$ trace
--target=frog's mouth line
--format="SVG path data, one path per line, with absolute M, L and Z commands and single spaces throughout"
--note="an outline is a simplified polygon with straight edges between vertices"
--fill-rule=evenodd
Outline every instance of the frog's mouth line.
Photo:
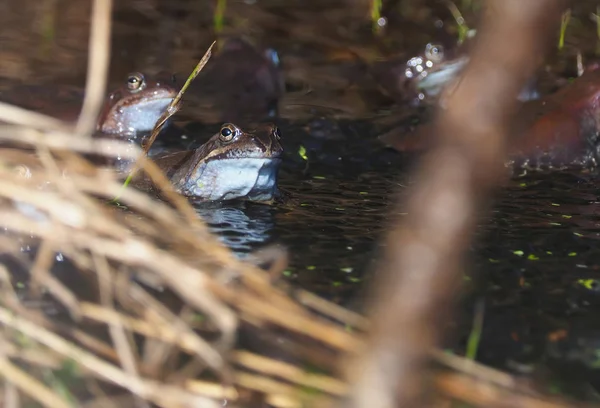
M 217 155 L 213 156 L 206 160 L 207 163 L 214 162 L 236 161 L 245 160 L 269 160 L 269 159 L 282 161 L 281 160 L 282 153 L 273 153 L 269 156 L 252 155 L 238 156 L 228 156 L 228 153 L 224 153 Z
M 281 157 L 279 155 L 275 156 L 265 156 L 259 157 L 261 156 L 253 157 L 251 156 L 247 157 L 222 157 L 216 158 L 213 160 L 208 161 L 208 162 L 221 161 L 229 161 L 250 160 L 276 160 L 281 161 Z

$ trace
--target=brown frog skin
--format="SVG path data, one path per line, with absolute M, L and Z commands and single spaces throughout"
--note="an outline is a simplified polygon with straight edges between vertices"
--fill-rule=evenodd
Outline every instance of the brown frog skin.
M 534 101 L 524 104 L 515 122 L 513 133 L 519 135 L 511 146 L 509 164 L 518 167 L 533 168 L 595 167 L 598 162 L 598 134 L 600 127 L 600 71 L 590 70 L 561 89 L 539 101 Z
M 205 115 L 211 114 L 211 118 L 202 116 L 205 120 L 228 121 L 239 124 L 254 122 L 277 115 L 278 100 L 285 91 L 285 87 L 277 53 L 271 49 L 261 49 L 240 38 L 230 38 L 225 41 L 220 50 L 218 50 L 188 89 L 184 98 L 200 105 Z
M 509 159 L 506 164 L 514 169 L 524 169 L 539 170 L 551 168 L 582 168 L 595 167 L 599 159 L 598 135 L 600 131 L 600 71 L 589 70 L 570 84 L 539 100 L 524 103 L 518 112 L 510 132 L 512 137 L 509 148 Z M 431 125 L 423 125 L 419 131 L 405 136 L 388 134 L 382 142 L 400 151 L 412 151 L 428 149 L 434 137 Z
M 130 136 L 138 132 L 149 132 L 162 113 L 177 93 L 172 78 L 163 77 L 152 78 L 136 72 L 128 75 L 125 83 L 108 95 L 97 122 L 97 132 L 106 134 Z M 83 90 L 73 87 L 53 85 L 21 85 L 0 93 L 0 100 L 55 117 L 67 121 L 75 121 L 80 113 L 83 96 Z
M 162 169 L 178 192 L 185 196 L 207 201 L 216 201 L 238 199 L 253 201 L 272 201 L 278 193 L 277 186 L 278 171 L 283 150 L 280 140 L 280 132 L 274 124 L 264 124 L 251 131 L 245 131 L 233 124 L 225 123 L 218 132 L 204 144 L 195 150 L 163 154 L 152 157 L 158 166 Z M 150 182 L 144 175 L 133 181 L 135 186 L 144 190 L 151 190 Z
M 466 47 L 458 47 L 447 44 L 433 42 L 427 44 L 419 53 L 408 58 L 404 57 L 394 58 L 376 63 L 371 68 L 371 72 L 381 91 L 398 102 L 402 103 L 408 101 L 416 103 L 436 97 L 442 88 L 462 70 L 468 60 L 466 56 Z

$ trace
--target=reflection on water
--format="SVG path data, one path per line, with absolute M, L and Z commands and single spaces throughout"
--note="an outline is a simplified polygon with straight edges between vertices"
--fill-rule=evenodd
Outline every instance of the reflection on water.
M 274 223 L 274 209 L 268 205 L 249 203 L 227 203 L 217 206 L 208 206 L 200 204 L 195 206 L 197 212 L 209 225 L 212 232 L 218 235 L 221 241 L 230 248 L 239 256 L 243 256 L 247 254 L 251 251 L 270 242 L 272 238 Z

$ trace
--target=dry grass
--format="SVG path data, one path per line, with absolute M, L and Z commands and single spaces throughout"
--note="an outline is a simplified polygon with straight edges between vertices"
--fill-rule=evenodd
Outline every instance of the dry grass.
M 0 239 L 2 255 L 29 271 L 25 288 L 14 289 L 15 277 L 5 265 L 0 269 L 2 297 L 1 312 L 3 353 L 0 359 L 0 372 L 7 381 L 3 401 L 6 406 L 16 406 L 27 397 L 51 407 L 70 406 L 68 398 L 87 400 L 123 393 L 99 384 L 112 384 L 144 401 L 162 406 L 220 406 L 224 397 L 232 402 L 242 397 L 238 388 L 222 388 L 223 383 L 262 393 L 277 406 L 295 406 L 308 387 L 321 391 L 318 398 L 327 403 L 328 396 L 341 394 L 344 386 L 337 380 L 321 375 L 311 375 L 296 367 L 245 352 L 233 352 L 240 322 L 266 330 L 277 327 L 298 335 L 312 338 L 332 349 L 355 351 L 361 342 L 344 330 L 343 324 L 317 318 L 311 311 L 272 286 L 269 273 L 249 263 L 242 263 L 213 237 L 188 202 L 172 192 L 165 177 L 149 160 L 140 164 L 157 185 L 164 187 L 171 206 L 132 189 L 122 190 L 122 181 L 110 172 L 100 170 L 81 157 L 85 152 L 136 159 L 142 151 L 125 142 L 93 140 L 90 135 L 102 102 L 109 54 L 110 1 L 96 1 L 93 8 L 89 74 L 84 108 L 75 127 L 10 106 L 0 106 L 0 118 L 10 124 L 0 127 L 0 138 L 16 147 L 0 149 L 0 223 L 7 231 Z M 74 264 L 70 272 L 94 288 L 84 294 L 69 279 L 59 280 L 52 271 L 58 253 Z M 77 381 L 49 381 L 47 376 L 64 366 L 67 361 L 75 361 Z M 37 305 L 58 303 L 64 310 L 60 322 Z M 106 204 L 117 195 L 127 211 Z M 278 254 L 277 267 L 285 267 L 285 255 Z M 202 319 L 201 330 L 195 330 L 200 315 Z M 171 299 L 168 305 L 162 302 L 163 297 Z M 151 283 L 157 290 L 139 282 Z M 35 248 L 28 254 L 23 248 Z
M 307 373 L 298 368 L 244 352 L 231 353 L 241 320 L 256 328 L 278 327 L 293 333 L 315 339 L 334 350 L 356 351 L 361 341 L 344 330 L 343 325 L 318 318 L 309 309 L 272 286 L 268 272 L 238 260 L 212 236 L 187 202 L 175 196 L 175 208 L 129 188 L 121 193 L 120 202 L 128 208 L 127 212 L 107 205 L 107 201 L 121 192 L 121 180 L 86 163 L 70 146 L 70 135 L 45 133 L 34 129 L 14 129 L 27 135 L 35 143 L 21 142 L 37 152 L 37 158 L 27 151 L 8 149 L 0 150 L 0 224 L 9 231 L 0 241 L 3 256 L 13 258 L 31 273 L 27 287 L 16 294 L 8 269 L 1 268 L 2 304 L 0 316 L 5 353 L 0 362 L 0 373 L 22 392 L 49 406 L 67 406 L 58 394 L 29 372 L 59 368 L 67 360 L 74 360 L 88 391 L 95 389 L 88 382 L 100 381 L 117 385 L 145 400 L 164 406 L 183 405 L 219 406 L 220 385 L 194 380 L 207 373 L 228 383 L 264 393 L 279 406 L 293 406 L 308 386 L 330 395 L 341 395 L 343 387 L 339 380 Z M 71 273 L 81 274 L 96 290 L 93 294 L 81 295 L 77 288 L 56 278 L 51 272 L 58 252 L 76 265 Z M 34 299 L 42 299 L 44 293 L 62 305 L 72 320 L 61 324 L 35 307 L 28 307 Z M 156 183 L 167 183 L 160 172 L 148 160 L 143 164 Z M 73 145 L 82 152 L 93 151 L 94 141 L 86 137 Z M 360 324 L 360 318 L 329 305 L 333 314 Z M 328 304 L 304 293 L 305 301 L 322 310 Z M 167 306 L 159 298 L 167 291 L 177 298 Z M 21 251 L 26 246 L 37 248 L 33 258 Z M 162 290 L 157 292 L 138 282 L 149 282 Z M 199 315 L 203 317 L 201 331 L 194 330 Z M 65 146 L 56 148 L 56 140 L 64 140 Z M 9 134 L 12 127 L 6 126 L 0 134 Z M 238 394 L 230 392 L 228 398 L 235 400 Z M 25 348 L 21 344 L 24 335 L 27 340 Z M 123 142 L 121 149 L 131 149 Z
M 9 231 L 0 241 L 3 255 L 15 259 L 31 273 L 27 289 L 16 294 L 8 270 L 2 269 L 2 304 L 0 315 L 5 354 L 0 361 L 0 371 L 17 389 L 48 406 L 68 406 L 57 393 L 29 372 L 58 368 L 67 360 L 74 360 L 88 392 L 96 388 L 87 382 L 101 381 L 117 385 L 145 400 L 163 406 L 218 406 L 221 388 L 214 384 L 192 380 L 207 372 L 228 383 L 263 392 L 283 406 L 302 395 L 302 386 L 340 394 L 340 381 L 311 375 L 285 365 L 246 353 L 231 354 L 240 320 L 258 327 L 277 326 L 315 339 L 335 349 L 355 351 L 360 342 L 337 324 L 318 319 L 308 310 L 272 286 L 268 272 L 238 260 L 213 237 L 186 201 L 174 195 L 172 207 L 131 189 L 121 191 L 122 182 L 110 173 L 101 171 L 81 158 L 78 153 L 95 151 L 100 142 L 66 133 L 42 131 L 17 125 L 1 128 L 0 136 L 7 140 L 20 139 L 22 145 L 36 151 L 37 157 L 22 149 L 0 150 L 0 224 Z M 75 264 L 72 273 L 81 273 L 97 290 L 92 296 L 79 294 L 77 288 L 59 280 L 50 272 L 58 252 Z M 71 315 L 72 322 L 58 324 L 53 318 L 27 305 L 45 292 Z M 163 175 L 148 160 L 142 164 L 156 183 L 169 186 Z M 125 143 L 111 142 L 111 152 L 128 152 L 132 158 L 140 154 Z M 213 340 L 208 341 L 192 328 L 199 315 L 203 316 L 203 326 Z M 156 298 L 166 291 L 178 298 L 168 307 Z M 106 202 L 118 195 L 127 212 L 108 206 Z M 158 293 L 139 283 L 136 278 L 162 288 Z M 20 250 L 26 245 L 37 248 L 32 258 Z M 281 379 L 265 379 L 279 369 Z M 178 373 L 182 368 L 179 359 L 185 360 L 186 373 Z M 19 343 L 24 336 L 28 339 L 25 349 Z M 231 359 L 238 362 L 240 369 L 233 369 Z M 11 359 L 16 357 L 21 362 L 17 366 Z M 9 387 L 4 397 L 15 392 Z M 238 394 L 232 393 L 229 398 L 235 400 Z M 249 368 L 257 373 L 244 372 Z

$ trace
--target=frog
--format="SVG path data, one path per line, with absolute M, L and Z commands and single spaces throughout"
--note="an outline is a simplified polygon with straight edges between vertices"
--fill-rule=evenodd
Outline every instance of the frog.
M 196 149 L 157 154 L 151 158 L 166 175 L 177 192 L 196 201 L 215 201 L 240 200 L 260 202 L 271 202 L 280 196 L 277 184 L 278 174 L 283 150 L 279 128 L 271 123 L 260 124 L 251 130 L 245 130 L 232 123 L 224 123 L 218 132 L 205 143 Z M 134 178 L 133 185 L 139 189 L 152 190 L 151 181 L 143 174 Z
M 600 71 L 591 69 L 557 91 L 540 99 L 524 102 L 515 115 L 509 130 L 510 138 L 508 148 L 508 158 L 505 165 L 518 175 L 525 171 L 575 168 L 586 169 L 597 167 L 600 156 L 598 134 L 600 134 L 600 122 L 597 118 L 600 114 Z M 420 151 L 430 147 L 434 137 L 433 127 L 429 124 L 424 124 L 411 134 L 404 135 L 389 133 L 379 138 L 383 143 L 401 152 Z
M 461 72 L 468 62 L 468 57 L 463 47 L 458 51 L 457 49 L 451 50 L 438 43 L 427 43 L 422 53 L 407 60 L 403 74 L 406 81 L 413 86 L 417 94 L 417 98 L 422 100 L 426 97 L 437 97 L 445 86 Z
M 131 135 L 140 132 L 148 132 L 152 130 L 156 123 L 178 92 L 174 85 L 174 78 L 165 76 L 149 77 L 140 72 L 134 72 L 129 74 L 124 85 L 113 91 L 109 94 L 102 109 L 97 122 L 97 132 L 108 134 Z
M 96 130 L 97 134 L 116 135 L 128 137 L 137 133 L 149 132 L 173 98 L 177 95 L 173 78 L 164 74 L 152 77 L 140 72 L 134 72 L 129 74 L 123 84 L 108 94 L 103 107 L 97 121 Z M 85 91 L 79 88 L 61 85 L 19 85 L 6 90 L 0 93 L 0 100 L 55 117 L 68 122 L 76 121 L 80 112 Z
M 428 42 L 416 52 L 408 55 L 404 54 L 377 62 L 371 66 L 370 72 L 381 92 L 399 103 L 409 103 L 414 106 L 435 102 L 444 86 L 459 74 L 468 61 L 466 50 L 467 46 L 459 46 L 451 44 L 438 42 Z
M 188 108 L 188 104 L 194 111 L 188 114 L 195 119 L 211 122 L 233 122 L 243 126 L 258 121 L 278 116 L 278 102 L 285 91 L 285 84 L 279 55 L 275 49 L 258 47 L 242 37 L 233 37 L 224 39 L 219 50 L 215 54 L 188 89 L 184 97 L 186 104 L 184 110 Z
M 511 130 L 513 137 L 509 150 L 510 156 L 508 163 L 511 167 L 532 169 L 563 168 L 581 168 L 585 169 L 596 167 L 600 158 L 599 144 L 600 124 L 598 117 L 600 113 L 600 70 L 587 70 L 582 75 L 553 93 L 537 101 L 531 101 L 523 104 L 516 117 Z
M 476 35 L 476 30 L 469 30 L 462 41 L 435 41 L 429 42 L 417 52 L 408 56 L 410 57 L 396 58 L 382 62 L 375 70 L 376 79 L 381 90 L 398 102 L 403 103 L 408 101 L 412 106 L 419 106 L 440 105 L 439 100 L 443 90 L 457 79 L 469 62 L 469 52 L 475 43 Z M 531 78 L 517 98 L 521 101 L 526 101 L 540 98 L 537 83 L 537 78 Z

